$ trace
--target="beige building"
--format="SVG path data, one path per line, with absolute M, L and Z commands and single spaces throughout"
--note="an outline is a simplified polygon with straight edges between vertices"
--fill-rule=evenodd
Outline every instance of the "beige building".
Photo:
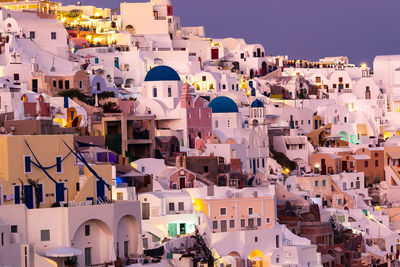
M 132 160 L 136 160 L 142 158 L 155 158 L 155 116 L 151 115 L 141 116 L 118 114 L 115 115 L 102 118 L 102 134 L 106 139 L 106 144 L 109 148 L 125 157 L 132 157 Z
M 112 165 L 94 165 L 90 166 L 92 171 L 79 161 L 75 161 L 74 155 L 67 146 L 73 149 L 73 135 L 37 135 L 35 136 L 0 136 L 0 188 L 0 205 L 19 204 L 24 204 L 29 208 L 44 208 L 61 205 L 79 205 L 80 203 L 93 204 L 111 199 L 111 192 L 108 188 L 112 181 L 113 169 Z M 96 178 L 97 174 L 101 179 Z

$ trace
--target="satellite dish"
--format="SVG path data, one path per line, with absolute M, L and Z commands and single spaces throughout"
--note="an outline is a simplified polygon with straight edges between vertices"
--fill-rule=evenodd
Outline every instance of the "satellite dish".
M 228 198 L 232 198 L 233 196 L 233 194 L 231 190 L 227 190 L 226 194 Z

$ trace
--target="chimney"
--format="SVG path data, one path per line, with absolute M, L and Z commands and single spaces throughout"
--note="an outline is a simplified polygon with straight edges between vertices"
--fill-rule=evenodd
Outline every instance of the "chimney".
M 176 162 L 176 168 L 181 168 L 182 166 L 182 156 L 181 155 L 177 155 L 175 160 Z
M 182 158 L 182 166 L 185 170 L 186 168 L 186 162 L 187 158 L 185 154 Z

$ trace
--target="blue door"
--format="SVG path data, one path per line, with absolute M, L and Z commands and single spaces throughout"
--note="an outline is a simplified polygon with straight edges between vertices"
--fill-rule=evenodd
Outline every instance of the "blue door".
M 256 174 L 256 162 L 254 158 L 253 161 L 253 174 Z
M 119 59 L 120 58 L 116 57 L 114 59 L 114 64 L 117 69 L 119 69 Z
M 28 209 L 32 209 L 34 208 L 33 191 L 33 187 L 30 185 L 24 185 L 24 192 L 25 204 Z
M 56 203 L 63 201 L 65 201 L 64 192 L 64 183 L 56 183 Z
M 105 199 L 105 189 L 104 182 L 102 181 L 97 181 L 96 183 L 97 187 L 96 185 L 97 191 L 97 195 L 96 195 L 98 199 L 101 199 L 99 200 L 104 201 Z
M 14 203 L 16 204 L 20 204 L 20 188 L 21 190 L 20 186 L 14 186 Z

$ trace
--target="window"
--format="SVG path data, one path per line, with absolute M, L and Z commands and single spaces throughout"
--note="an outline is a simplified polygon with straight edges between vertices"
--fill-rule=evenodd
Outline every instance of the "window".
M 276 248 L 279 248 L 279 235 L 276 235 Z
M 180 211 L 184 211 L 184 202 L 179 202 L 178 205 L 178 210 Z
M 349 84 L 347 84 L 349 83 L 345 84 L 345 88 L 348 89 L 349 88 Z
M 377 160 L 375 160 L 375 167 L 378 167 L 379 163 L 379 161 Z
M 85 236 L 90 236 L 90 225 L 85 225 Z
M 341 77 L 339 77 L 339 81 L 338 79 L 339 83 L 341 83 L 343 82 L 343 78 Z
M 255 237 L 255 242 L 258 242 L 258 237 Z
M 316 77 L 316 83 L 321 83 L 321 77 Z
M 270 218 L 266 218 L 266 223 L 269 224 L 270 224 Z
M 5 234 L 3 231 L 1 234 L 1 246 L 4 247 L 5 245 Z
M 326 180 L 323 180 L 322 182 L 322 186 L 325 187 L 326 185 Z
M 215 128 L 218 128 L 218 120 L 215 120 Z
M 253 213 L 253 208 L 249 208 L 248 211 L 249 215 L 252 215 Z
M 50 230 L 41 230 L 41 241 L 50 241 Z
M 29 38 L 31 39 L 35 39 L 35 32 L 34 31 L 30 31 L 29 34 Z
M 220 215 L 226 215 L 226 208 L 220 208 Z
M 83 87 L 83 82 L 81 79 L 79 82 L 79 88 L 82 89 Z
M 155 86 L 153 89 L 153 97 L 156 98 L 157 98 L 157 89 Z
M 63 169 L 62 171 L 62 157 L 58 156 L 56 158 L 56 173 L 62 173 Z
M 56 88 L 57 86 L 57 81 L 55 80 L 53 80 L 53 87 Z
M 63 89 L 63 82 L 64 81 L 60 80 L 59 79 L 58 84 L 59 89 Z
M 333 88 L 336 89 L 337 87 L 337 85 L 335 84 L 333 84 Z
M 319 181 L 315 181 L 315 187 L 318 187 L 319 183 Z
M 213 221 L 213 227 L 214 231 L 216 229 L 218 229 L 218 221 Z
M 65 89 L 70 89 L 70 82 L 71 81 L 67 80 L 65 82 Z
M 99 62 L 99 58 L 96 57 L 95 60 L 95 64 L 98 64 Z
M 174 211 L 175 210 L 174 205 L 174 203 L 169 203 L 169 211 Z
M 245 219 L 241 219 L 240 221 L 242 229 L 243 228 L 245 227 Z
M 265 165 L 265 160 L 266 159 L 262 158 L 262 166 L 264 169 Z
M 24 166 L 25 164 L 24 170 L 25 168 L 25 173 L 30 173 L 32 172 L 31 163 L 31 157 L 29 156 L 25 156 L 24 159 Z
M 206 76 L 202 76 L 202 81 L 205 82 L 206 80 Z
M 245 58 L 245 54 L 243 53 L 241 53 L 241 59 L 244 59 Z
M 255 219 L 251 218 L 249 219 L 248 220 L 248 226 L 250 227 L 254 227 L 254 220 Z
M 51 32 L 51 38 L 52 40 L 56 40 L 56 32 Z
M 230 228 L 234 228 L 235 226 L 235 219 L 234 221 L 233 219 L 229 221 Z
M 261 226 L 261 218 L 257 218 L 257 226 Z
M 203 170 L 204 173 L 208 173 L 209 171 L 209 170 L 208 166 L 204 166 L 203 169 Z
M 226 84 L 223 84 L 222 87 L 222 89 L 226 89 Z
M 11 233 L 17 233 L 18 231 L 18 226 L 16 225 L 11 225 Z
M 76 191 L 79 192 L 80 190 L 80 184 L 78 181 L 76 184 Z
M 368 166 L 368 161 L 366 159 L 364 162 L 364 167 L 367 168 Z
M 171 87 L 168 87 L 168 97 L 171 97 L 172 95 L 172 91 Z
M 342 205 L 342 199 L 338 199 L 338 205 Z
M 375 153 L 375 157 L 378 157 L 378 153 Z
M 19 81 L 19 74 L 17 73 L 12 76 L 14 76 L 14 80 L 17 81 Z

